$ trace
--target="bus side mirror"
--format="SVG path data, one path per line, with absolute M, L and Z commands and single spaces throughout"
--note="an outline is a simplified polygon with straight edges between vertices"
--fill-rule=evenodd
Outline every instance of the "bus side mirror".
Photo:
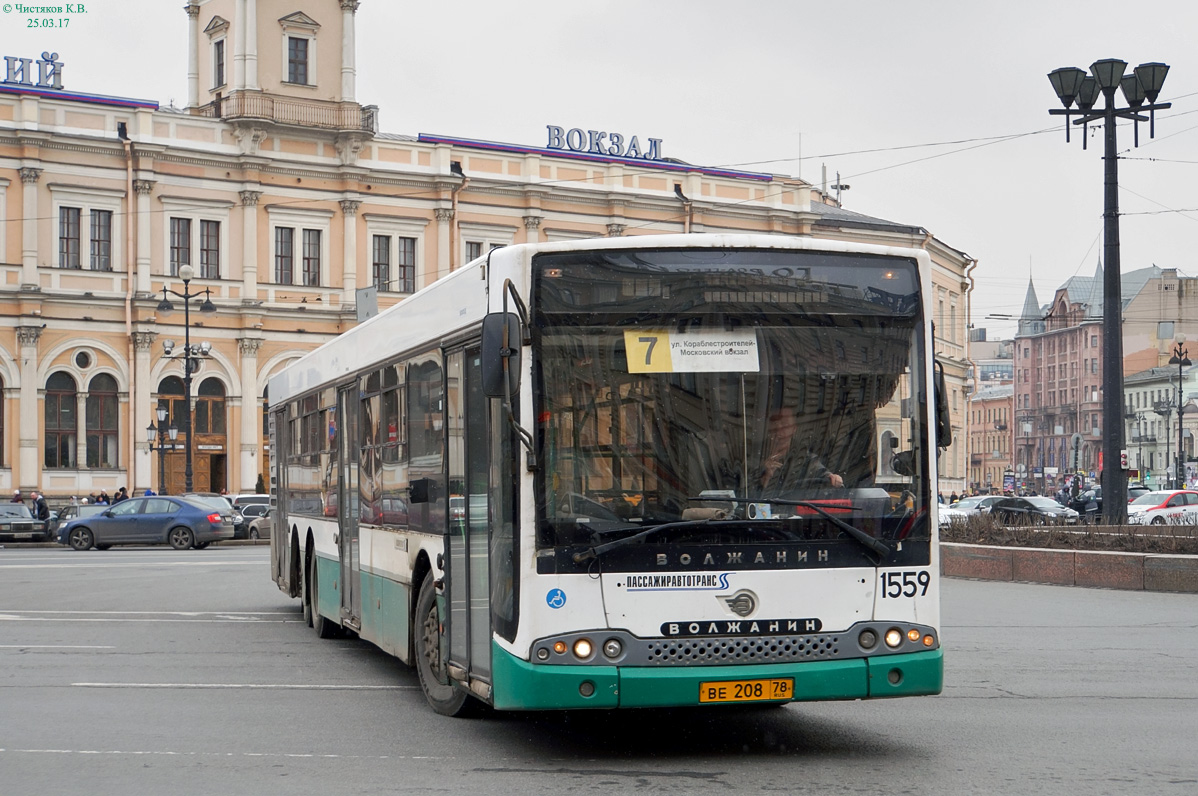
M 482 386 L 483 393 L 489 397 L 503 397 L 513 395 L 519 391 L 522 336 L 519 316 L 513 313 L 489 313 L 483 318 L 481 352 Z
M 952 445 L 952 434 L 947 395 L 947 390 L 943 364 L 937 360 L 934 364 L 935 370 L 934 380 L 935 404 L 935 427 L 937 443 L 937 447 L 944 449 Z

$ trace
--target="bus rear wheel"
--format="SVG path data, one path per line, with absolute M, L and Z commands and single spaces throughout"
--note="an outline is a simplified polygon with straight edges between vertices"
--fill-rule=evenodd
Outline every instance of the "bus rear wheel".
M 437 714 L 448 716 L 461 716 L 471 712 L 473 699 L 466 693 L 449 682 L 442 656 L 442 646 L 445 640 L 442 630 L 443 626 L 436 600 L 435 579 L 430 572 L 422 582 L 416 606 L 415 637 L 415 654 L 418 677 L 428 703 Z
M 317 563 L 317 556 L 312 554 L 309 565 L 308 581 L 309 585 L 308 592 L 310 599 L 311 625 L 320 639 L 327 639 L 332 638 L 336 635 L 337 627 L 331 620 L 319 613 Z

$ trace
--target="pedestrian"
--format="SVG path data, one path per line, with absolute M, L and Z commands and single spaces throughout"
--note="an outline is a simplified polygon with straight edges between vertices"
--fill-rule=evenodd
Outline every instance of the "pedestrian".
M 24 503 L 20 490 L 14 490 L 13 497 L 10 503 Z
M 100 505 L 110 505 L 109 495 L 102 489 L 96 502 Z
M 50 512 L 44 497 L 40 492 L 34 491 L 32 495 L 33 504 L 32 511 L 36 519 L 44 521 L 50 519 Z
M 114 505 L 128 499 L 126 487 L 122 486 L 118 490 L 113 497 L 112 504 Z
M 950 495 L 949 500 L 949 505 L 955 504 L 959 500 L 959 496 L 954 489 Z
M 152 488 L 146 488 L 143 494 L 148 497 L 149 496 L 155 496 L 156 494 Z

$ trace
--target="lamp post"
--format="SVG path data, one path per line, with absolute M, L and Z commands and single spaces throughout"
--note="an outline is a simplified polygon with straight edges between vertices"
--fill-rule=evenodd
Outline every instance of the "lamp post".
M 1179 377 L 1177 391 L 1178 421 L 1178 443 L 1175 476 L 1175 488 L 1184 488 L 1183 424 L 1184 412 L 1182 384 L 1184 376 L 1183 368 L 1192 364 L 1188 357 L 1188 351 L 1184 344 L 1184 337 L 1179 337 L 1174 349 L 1173 354 L 1169 361 L 1170 365 L 1177 364 Z
M 194 269 L 189 265 L 181 265 L 178 270 L 178 275 L 183 283 L 183 291 L 179 292 L 163 286 L 163 297 L 157 308 L 158 312 L 165 316 L 173 312 L 174 308 L 167 294 L 182 298 L 184 310 L 184 347 L 182 353 L 174 356 L 182 356 L 184 370 L 185 416 L 184 425 L 186 430 L 185 445 L 185 491 L 189 493 L 193 491 L 193 431 L 191 402 L 192 398 L 192 374 L 198 367 L 198 360 L 211 350 L 211 343 L 205 342 L 193 347 L 190 342 L 190 301 L 203 296 L 204 300 L 198 309 L 203 313 L 214 313 L 217 309 L 210 299 L 210 289 L 206 288 L 202 291 L 190 292 L 189 284 L 194 275 Z M 166 339 L 163 343 L 165 354 L 169 359 L 173 356 L 174 342 Z
M 1071 123 L 1087 126 L 1092 121 L 1102 121 L 1104 132 L 1104 212 L 1103 371 L 1103 416 L 1111 420 L 1121 415 L 1123 393 L 1122 367 L 1120 250 L 1118 217 L 1117 118 L 1131 119 L 1136 123 L 1135 132 L 1138 147 L 1138 122 L 1150 121 L 1150 136 L 1154 136 L 1155 110 L 1169 108 L 1172 104 L 1156 102 L 1169 68 L 1164 63 L 1145 63 L 1135 68 L 1132 74 L 1125 75 L 1126 62 L 1116 59 L 1104 59 L 1091 64 L 1091 75 L 1076 67 L 1059 68 L 1047 75 L 1064 108 L 1049 110 L 1050 115 L 1065 115 L 1067 142 L 1071 115 L 1080 116 Z M 1104 422 L 1102 486 L 1104 522 L 1109 525 L 1122 525 L 1126 517 L 1127 478 L 1119 463 L 1124 444 L 1122 423 Z M 1116 108 L 1116 92 L 1121 88 L 1128 107 Z M 1103 111 L 1093 109 L 1099 92 L 1106 98 Z
M 148 442 L 152 445 L 156 445 L 159 457 L 159 494 L 166 494 L 165 469 L 165 453 L 167 449 L 165 441 L 169 436 L 172 451 L 178 434 L 178 428 L 173 422 L 168 429 L 165 425 L 168 413 L 166 408 L 160 405 L 156 409 L 158 421 L 157 427 L 152 423 L 146 429 Z

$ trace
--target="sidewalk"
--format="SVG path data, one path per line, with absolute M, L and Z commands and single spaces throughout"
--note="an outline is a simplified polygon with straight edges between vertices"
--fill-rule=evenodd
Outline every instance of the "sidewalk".
M 1062 550 L 1038 548 L 1003 547 L 953 543 L 941 543 L 941 575 L 953 577 L 1131 590 L 1198 593 L 1198 556 Z

